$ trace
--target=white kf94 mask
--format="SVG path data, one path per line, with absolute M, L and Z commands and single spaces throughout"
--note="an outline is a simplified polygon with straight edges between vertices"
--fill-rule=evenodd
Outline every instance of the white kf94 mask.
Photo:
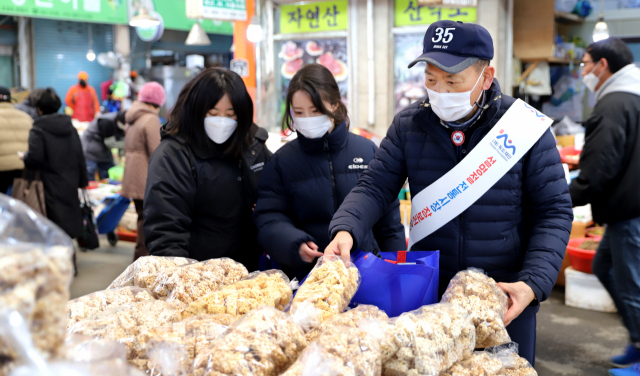
M 435 114 L 442 120 L 446 122 L 452 122 L 460 120 L 467 115 L 473 110 L 473 106 L 470 104 L 471 100 L 471 94 L 483 76 L 484 69 L 473 88 L 470 91 L 458 93 L 439 93 L 428 88 L 427 89 L 429 102 Z
M 236 129 L 237 127 L 237 121 L 233 119 L 225 117 L 215 116 L 207 116 L 204 120 L 205 131 L 210 139 L 217 144 L 222 144 L 228 140 Z
M 311 139 L 319 138 L 325 135 L 333 126 L 333 125 L 329 117 L 325 115 L 313 117 L 294 117 L 293 120 L 294 125 L 294 129 L 300 133 L 305 137 Z

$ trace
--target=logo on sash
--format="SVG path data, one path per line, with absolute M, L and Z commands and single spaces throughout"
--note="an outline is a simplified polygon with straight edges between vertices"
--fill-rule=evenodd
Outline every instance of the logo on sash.
M 454 145 L 459 146 L 463 144 L 464 144 L 465 137 L 463 132 L 461 131 L 456 131 L 452 133 L 451 138 L 452 141 Z

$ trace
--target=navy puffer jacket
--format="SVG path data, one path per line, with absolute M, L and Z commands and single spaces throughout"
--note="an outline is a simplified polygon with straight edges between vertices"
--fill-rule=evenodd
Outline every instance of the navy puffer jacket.
M 569 237 L 573 217 L 567 183 L 553 136 L 548 130 L 521 160 L 483 196 L 459 216 L 416 244 L 412 250 L 441 250 L 440 277 L 440 294 L 444 291 L 452 277 L 459 271 L 472 267 L 482 268 L 500 283 L 522 281 L 531 287 L 540 302 L 546 299 L 556 281 Z M 458 159 L 450 138 L 451 132 L 441 125 L 438 118 L 430 107 L 428 100 L 415 103 L 397 114 L 373 161 L 334 217 L 330 226 L 332 237 L 340 230 L 350 231 L 357 243 L 381 215 L 408 177 L 412 194 L 416 195 L 456 166 Z M 499 84 L 495 81 L 487 93 L 489 100 L 469 143 L 470 151 L 483 138 L 516 100 L 500 93 Z
M 322 138 L 310 139 L 298 134 L 298 138 L 279 149 L 267 164 L 261 178 L 258 189 L 258 199 L 254 214 L 254 220 L 259 231 L 258 240 L 261 246 L 282 268 L 291 277 L 303 278 L 315 263 L 306 263 L 299 257 L 299 247 L 306 242 L 313 241 L 322 252 L 329 243 L 329 224 L 336 211 L 374 157 L 376 147 L 373 142 L 348 132 L 344 122 Z M 396 191 L 395 197 L 389 201 L 367 231 L 362 232 L 360 248 L 367 251 L 396 251 L 406 249 L 404 230 L 400 219 L 399 204 Z

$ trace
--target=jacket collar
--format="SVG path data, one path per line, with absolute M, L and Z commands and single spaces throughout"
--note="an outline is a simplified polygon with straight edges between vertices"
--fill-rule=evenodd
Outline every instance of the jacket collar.
M 619 70 L 608 79 L 596 93 L 596 100 L 599 100 L 607 94 L 615 92 L 624 92 L 634 94 L 640 96 L 640 69 L 636 65 L 632 63 Z
M 429 102 L 428 97 L 419 104 L 419 109 L 412 119 L 424 133 L 425 132 L 437 140 L 440 147 L 451 157 L 457 161 L 457 156 L 454 149 L 450 144 L 451 142 L 450 138 L 452 130 L 448 130 L 440 124 L 440 120 L 431 108 Z M 492 85 L 486 92 L 486 100 L 482 109 L 483 112 L 475 125 L 476 130 L 485 128 L 491 124 L 493 119 L 498 113 L 502 100 L 502 93 L 498 81 L 494 79 Z M 476 145 L 470 144 L 470 148 Z
M 325 139 L 328 145 L 330 151 L 335 151 L 344 148 L 347 142 L 348 132 L 345 121 L 334 128 L 332 132 L 324 135 L 323 137 L 314 139 L 307 138 L 298 132 L 298 139 L 302 149 L 306 152 L 311 153 L 321 152 L 325 150 Z
M 0 109 L 4 109 L 15 108 L 15 107 L 12 103 L 3 101 L 4 102 L 0 102 Z

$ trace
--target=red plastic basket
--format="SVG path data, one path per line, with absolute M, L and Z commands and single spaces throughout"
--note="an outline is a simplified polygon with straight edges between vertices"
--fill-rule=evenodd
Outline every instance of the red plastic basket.
M 566 158 L 569 156 L 575 155 L 579 155 L 582 153 L 577 151 L 576 151 L 574 146 L 569 146 L 562 148 L 559 153 L 561 157 L 561 162 L 573 165 L 577 165 L 578 164 Z
M 584 241 L 589 240 L 595 240 L 592 238 L 575 238 L 569 240 L 567 247 L 567 251 L 569 255 L 572 267 L 576 270 L 586 273 L 592 274 L 592 262 L 595 255 L 597 251 L 591 250 L 587 250 L 578 248 Z
M 587 238 L 592 238 L 592 240 L 597 241 L 602 241 L 603 236 L 599 235 L 593 235 L 589 234 L 589 232 L 597 228 L 595 227 L 589 227 L 591 228 L 587 228 L 585 233 Z

